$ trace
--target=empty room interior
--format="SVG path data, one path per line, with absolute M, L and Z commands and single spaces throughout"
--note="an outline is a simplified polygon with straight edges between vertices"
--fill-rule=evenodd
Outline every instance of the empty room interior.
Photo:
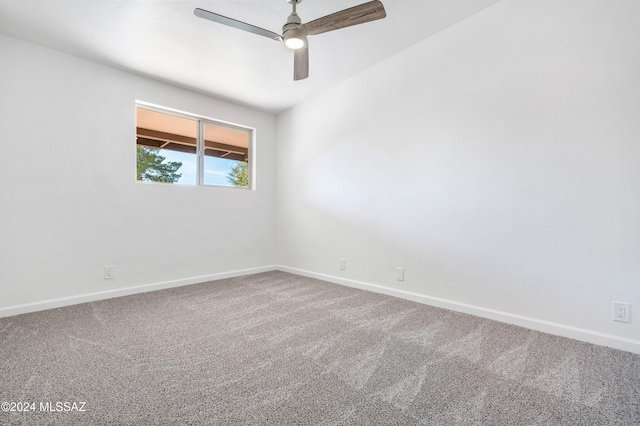
M 237 0 L 158 1 L 4 0 L 0 6 L 0 424 L 56 424 L 545 425 L 640 425 L 640 2 L 633 0 Z

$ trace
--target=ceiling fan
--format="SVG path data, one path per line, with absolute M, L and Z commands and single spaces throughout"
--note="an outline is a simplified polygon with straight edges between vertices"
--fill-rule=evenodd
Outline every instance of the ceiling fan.
M 293 9 L 282 29 L 282 35 L 240 21 L 198 8 L 195 9 L 194 14 L 199 17 L 245 31 L 260 35 L 278 41 L 284 41 L 285 45 L 294 51 L 294 80 L 301 80 L 307 78 L 309 73 L 308 35 L 316 35 L 335 30 L 376 20 L 387 17 L 383 4 L 379 1 L 375 0 L 331 14 L 304 24 L 296 12 L 296 5 L 303 0 L 286 0 L 291 4 Z

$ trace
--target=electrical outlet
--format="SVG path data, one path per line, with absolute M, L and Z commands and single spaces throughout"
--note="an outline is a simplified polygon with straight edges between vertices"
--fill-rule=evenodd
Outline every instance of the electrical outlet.
M 105 266 L 104 269 L 104 279 L 106 280 L 110 280 L 115 278 L 115 266 Z
M 396 269 L 396 277 L 397 281 L 404 281 L 404 268 L 398 267 Z
M 613 301 L 613 320 L 616 321 L 630 323 L 630 305 L 627 303 L 617 302 Z
M 346 270 L 346 259 L 342 258 L 340 260 L 340 270 Z

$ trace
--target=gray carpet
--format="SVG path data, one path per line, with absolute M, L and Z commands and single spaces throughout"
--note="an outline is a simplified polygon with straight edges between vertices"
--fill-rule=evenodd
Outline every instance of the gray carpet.
M 149 425 L 157 424 L 392 425 L 640 425 L 640 356 L 398 299 L 281 272 L 266 273 L 118 298 L 0 319 L 0 402 L 35 402 L 35 412 L 0 412 L 0 424 Z M 83 411 L 64 411 L 66 406 L 57 402 L 84 403 Z

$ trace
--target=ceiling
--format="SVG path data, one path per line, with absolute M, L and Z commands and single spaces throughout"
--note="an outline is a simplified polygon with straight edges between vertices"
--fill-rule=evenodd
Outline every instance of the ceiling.
M 198 18 L 192 12 L 198 7 L 279 33 L 292 7 L 284 0 L 0 0 L 0 33 L 32 42 L 78 56 L 273 113 L 283 111 L 316 94 L 349 78 L 501 0 L 382 0 L 388 15 L 385 19 L 309 37 L 310 59 L 310 75 L 308 79 L 293 82 L 293 53 L 281 43 Z M 305 0 L 297 6 L 303 23 L 363 3 L 368 0 Z

